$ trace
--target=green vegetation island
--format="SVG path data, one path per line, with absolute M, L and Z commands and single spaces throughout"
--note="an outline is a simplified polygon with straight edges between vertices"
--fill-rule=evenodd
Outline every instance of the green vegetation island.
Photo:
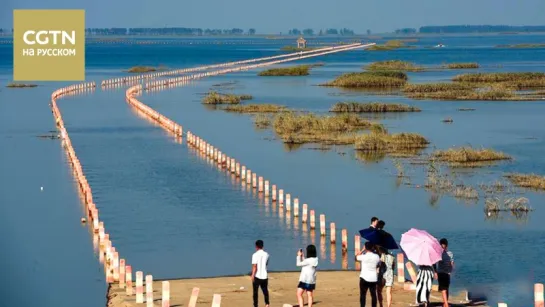
M 5 86 L 8 88 L 33 88 L 39 86 L 35 84 L 31 84 L 15 83 L 9 83 L 9 84 Z

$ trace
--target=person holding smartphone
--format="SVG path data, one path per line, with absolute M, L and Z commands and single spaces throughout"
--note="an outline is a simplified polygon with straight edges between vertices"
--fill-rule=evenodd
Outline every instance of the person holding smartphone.
M 370 242 L 365 242 L 363 249 L 356 254 L 356 261 L 361 261 L 361 268 L 359 284 L 360 290 L 360 307 L 366 307 L 366 295 L 368 291 L 370 291 L 371 299 L 371 307 L 377 307 L 377 292 L 376 292 L 378 277 L 378 273 L 380 262 L 380 257 L 374 252 L 375 248 Z
M 313 245 L 308 245 L 306 249 L 306 259 L 302 249 L 297 252 L 297 256 L 296 265 L 301 268 L 301 272 L 297 289 L 297 297 L 299 306 L 304 306 L 303 294 L 306 290 L 307 294 L 308 301 L 307 303 L 309 307 L 312 307 L 313 301 L 313 294 L 315 289 L 316 283 L 316 269 L 318 265 L 318 261 L 316 247 Z

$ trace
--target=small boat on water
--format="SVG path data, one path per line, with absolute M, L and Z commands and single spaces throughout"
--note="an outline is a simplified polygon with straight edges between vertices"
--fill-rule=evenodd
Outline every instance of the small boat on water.
M 439 45 L 434 46 L 434 48 L 443 48 L 446 46 L 442 44 L 437 44 Z

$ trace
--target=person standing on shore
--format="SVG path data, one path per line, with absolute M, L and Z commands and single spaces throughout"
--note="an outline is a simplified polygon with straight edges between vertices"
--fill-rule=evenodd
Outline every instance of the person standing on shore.
M 368 290 L 370 291 L 371 299 L 371 303 L 372 307 L 377 307 L 377 294 L 376 289 L 378 277 L 378 270 L 380 262 L 380 258 L 377 254 L 373 252 L 373 245 L 369 242 L 365 242 L 364 247 L 356 256 L 356 261 L 361 261 L 361 268 L 359 285 L 360 289 L 360 307 L 366 307 L 366 295 Z
M 258 291 L 260 287 L 263 293 L 265 302 L 265 307 L 269 307 L 268 279 L 267 267 L 269 258 L 269 254 L 263 250 L 264 244 L 263 240 L 257 240 L 255 243 L 256 252 L 252 256 L 252 271 L 251 276 L 253 288 L 253 303 L 254 307 L 258 307 Z
M 416 300 L 417 304 L 421 305 L 422 304 L 426 307 L 429 305 L 429 299 L 435 274 L 433 266 L 424 265 L 420 265 L 417 277 L 416 290 Z
M 379 306 L 382 307 L 384 306 L 383 301 L 383 297 L 382 292 L 385 287 L 386 290 L 386 299 L 387 307 L 391 307 L 392 301 L 392 289 L 394 278 L 394 269 L 395 257 L 386 249 L 381 247 L 377 247 L 380 257 L 380 269 L 377 286 L 377 295 Z
M 370 228 L 371 227 L 377 229 L 377 225 L 379 221 L 380 220 L 376 217 L 372 217 L 371 220 Z
M 318 261 L 316 249 L 315 245 L 308 245 L 306 249 L 306 260 L 302 250 L 298 250 L 296 264 L 298 267 L 302 267 L 297 291 L 297 297 L 299 306 L 304 306 L 303 294 L 306 290 L 308 299 L 308 307 L 312 307 L 313 303 L 313 294 L 315 289 L 316 281 L 316 268 L 318 265 Z
M 442 238 L 439 242 L 443 250 L 442 255 L 442 259 L 436 265 L 436 269 L 438 282 L 439 286 L 439 290 L 442 294 L 443 302 L 443 307 L 449 307 L 448 301 L 449 297 L 450 276 L 454 267 L 454 260 L 453 253 L 448 250 L 448 239 Z

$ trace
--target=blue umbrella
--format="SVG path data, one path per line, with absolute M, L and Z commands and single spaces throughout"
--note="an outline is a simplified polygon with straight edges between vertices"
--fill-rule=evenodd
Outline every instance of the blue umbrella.
M 392 235 L 387 232 L 383 230 L 379 230 L 373 227 L 369 227 L 361 230 L 359 232 L 362 237 L 373 244 L 378 245 L 387 249 L 399 249 L 399 247 Z

